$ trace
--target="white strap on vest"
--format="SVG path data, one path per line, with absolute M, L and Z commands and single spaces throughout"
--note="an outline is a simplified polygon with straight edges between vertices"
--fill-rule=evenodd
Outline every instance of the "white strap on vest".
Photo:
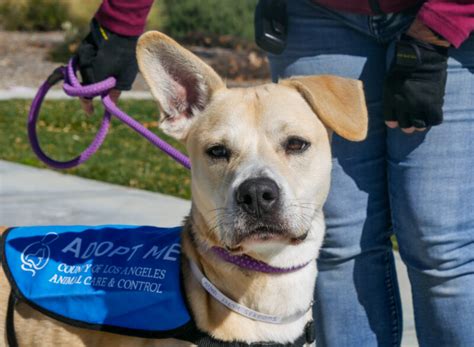
M 301 318 L 312 308 L 312 302 L 306 311 L 297 311 L 296 313 L 286 317 L 275 316 L 262 313 L 256 311 L 246 307 L 234 301 L 221 292 L 220 290 L 207 279 L 195 263 L 191 259 L 189 261 L 192 272 L 201 285 L 212 297 L 231 310 L 241 315 L 253 320 L 258 321 L 275 324 L 286 324 L 294 322 Z

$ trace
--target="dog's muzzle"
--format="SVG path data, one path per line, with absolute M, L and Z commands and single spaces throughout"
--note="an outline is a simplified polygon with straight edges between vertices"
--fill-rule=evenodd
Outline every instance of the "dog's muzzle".
M 242 242 L 247 241 L 255 241 L 260 242 L 279 240 L 285 242 L 301 242 L 306 236 L 295 232 L 288 222 L 282 211 L 283 207 L 281 190 L 275 181 L 267 177 L 248 178 L 240 184 L 235 190 L 234 196 L 235 206 L 238 212 L 237 214 L 232 216 L 231 219 L 234 226 L 231 240 L 226 245 L 231 248 L 239 247 Z

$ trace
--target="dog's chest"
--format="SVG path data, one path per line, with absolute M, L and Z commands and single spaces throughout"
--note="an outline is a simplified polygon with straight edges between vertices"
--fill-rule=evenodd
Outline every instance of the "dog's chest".
M 150 337 L 166 337 L 168 332 L 175 332 L 191 323 L 191 317 L 187 309 L 181 286 L 180 275 L 180 228 L 163 228 L 139 226 L 76 226 L 22 227 L 9 229 L 2 237 L 3 264 L 14 294 L 34 308 L 54 318 L 73 325 L 135 336 Z

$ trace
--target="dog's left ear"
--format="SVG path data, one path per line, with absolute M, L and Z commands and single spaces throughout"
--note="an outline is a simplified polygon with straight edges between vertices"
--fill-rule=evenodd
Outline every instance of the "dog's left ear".
M 192 53 L 164 34 L 156 31 L 150 31 L 141 36 L 137 45 L 137 58 L 139 67 L 154 96 L 160 104 L 161 110 L 161 122 L 160 127 L 169 135 L 181 140 L 185 139 L 194 117 L 198 115 L 207 105 L 214 92 L 218 89 L 225 87 L 224 83 L 213 69 Z
M 295 88 L 303 97 L 308 103 L 326 127 L 330 128 L 340 136 L 352 141 L 361 141 L 366 138 L 368 126 L 368 118 L 362 82 L 361 81 L 328 75 L 320 75 L 316 76 L 296 77 L 280 81 L 279 83 L 285 85 Z

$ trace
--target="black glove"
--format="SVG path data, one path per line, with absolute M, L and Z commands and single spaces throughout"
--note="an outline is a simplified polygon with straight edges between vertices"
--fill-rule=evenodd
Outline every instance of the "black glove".
M 442 108 L 444 100 L 447 72 L 448 48 L 437 46 L 422 42 L 405 35 L 404 34 L 396 44 L 396 50 L 394 60 L 385 80 L 383 102 L 384 116 L 386 121 L 398 121 L 400 128 L 407 128 L 412 127 L 423 128 L 440 124 L 443 120 Z
M 129 37 L 116 34 L 100 26 L 98 22 L 94 19 L 91 23 L 91 31 L 81 43 L 76 53 L 77 61 L 82 78 L 83 84 L 89 84 L 99 82 L 111 76 L 115 77 L 117 81 L 115 89 L 122 90 L 130 90 L 138 71 L 135 52 L 138 37 Z

